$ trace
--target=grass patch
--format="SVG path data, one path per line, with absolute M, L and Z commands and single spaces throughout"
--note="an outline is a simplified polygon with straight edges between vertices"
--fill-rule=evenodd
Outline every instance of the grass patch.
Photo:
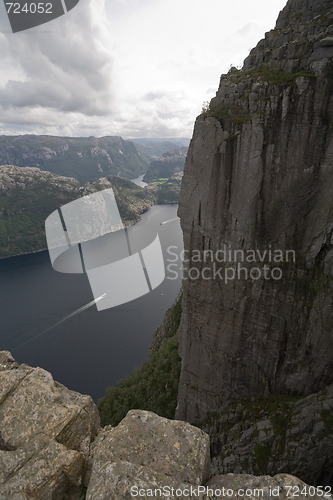
M 158 178 L 160 179 L 155 179 L 151 181 L 150 182 L 154 184 L 162 184 L 169 180 L 168 178 Z
M 287 72 L 279 69 L 270 68 L 268 65 L 264 65 L 249 71 L 248 74 L 253 78 L 257 78 L 261 80 L 275 85 L 290 86 L 296 83 L 296 80 L 298 77 L 315 78 L 315 74 L 308 71 Z
M 333 434 L 333 412 L 329 410 L 323 409 L 321 413 L 321 416 L 325 425 L 325 426 L 330 434 Z
M 232 122 L 239 123 L 246 123 L 251 122 L 251 115 L 239 105 L 227 106 L 225 104 L 221 104 L 217 105 L 211 104 L 206 114 L 207 116 L 211 116 L 218 119 L 227 119 Z
M 267 469 L 270 459 L 272 453 L 271 444 L 267 443 L 266 443 L 262 445 L 256 444 L 254 450 L 254 455 L 256 463 L 258 467 L 258 472 L 262 474 L 266 473 Z

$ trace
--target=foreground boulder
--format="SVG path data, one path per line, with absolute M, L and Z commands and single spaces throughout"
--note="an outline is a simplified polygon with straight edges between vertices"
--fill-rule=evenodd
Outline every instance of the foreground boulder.
M 100 429 L 98 411 L 90 396 L 85 396 L 70 390 L 53 380 L 51 374 L 40 368 L 33 368 L 26 365 L 18 365 L 8 352 L 4 351 L 0 354 L 0 497 L 7 498 L 21 492 L 39 499 L 64 499 L 68 493 L 75 495 L 81 490 L 86 461 L 89 457 L 90 445 Z
M 93 459 L 92 473 L 87 494 L 87 500 L 108 498 L 117 499 L 131 498 L 130 491 L 131 487 L 140 484 L 142 488 L 150 488 L 154 485 L 166 486 L 171 484 L 176 488 L 185 483 L 199 485 L 209 478 L 210 470 L 209 436 L 199 429 L 185 422 L 168 420 L 148 411 L 131 410 L 116 428 L 107 428 L 101 432 L 94 444 L 92 455 Z
M 326 489 L 317 489 L 290 475 L 282 474 L 273 477 L 242 474 L 227 474 L 211 477 L 210 442 L 208 434 L 186 422 L 166 419 L 148 411 L 131 410 L 116 428 L 110 426 L 100 429 L 97 409 L 91 398 L 72 391 L 54 381 L 51 375 L 43 369 L 18 364 L 6 350 L 0 353 L 0 500 L 108 500 L 131 500 L 136 497 L 144 499 L 157 498 L 208 500 L 227 498 L 269 499 L 274 498 L 287 499 L 297 495 L 303 500 L 333 500 Z

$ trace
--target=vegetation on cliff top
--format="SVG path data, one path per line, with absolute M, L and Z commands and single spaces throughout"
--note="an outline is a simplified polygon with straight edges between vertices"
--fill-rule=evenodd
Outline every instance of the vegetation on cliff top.
M 316 78 L 313 72 L 303 70 L 290 72 L 275 68 L 267 64 L 263 64 L 250 70 L 244 70 L 232 67 L 228 73 L 224 78 L 230 78 L 233 83 L 237 84 L 246 81 L 249 83 L 262 82 L 282 87 L 288 87 L 296 84 L 296 80 L 300 77 L 309 78 Z M 230 105 L 223 102 L 217 102 L 215 97 L 211 102 L 207 101 L 203 103 L 201 115 L 210 116 L 219 119 L 228 119 L 229 121 L 242 124 L 243 123 L 251 122 L 252 117 L 247 104 L 246 99 L 239 100 L 237 104 Z M 263 98 L 269 100 L 269 96 Z

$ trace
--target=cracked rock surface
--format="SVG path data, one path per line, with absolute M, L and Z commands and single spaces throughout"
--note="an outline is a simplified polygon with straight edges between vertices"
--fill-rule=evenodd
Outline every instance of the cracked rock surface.
M 0 497 L 8 498 L 21 492 L 29 498 L 44 499 L 48 498 L 65 499 L 69 493 L 71 498 L 78 498 L 82 487 L 86 461 L 89 456 L 91 443 L 100 429 L 98 411 L 90 396 L 85 396 L 70 390 L 53 380 L 51 374 L 40 368 L 33 368 L 26 365 L 18 365 L 8 351 L 1 351 L 0 357 Z
M 17 364 L 9 352 L 3 350 L 0 354 L 0 386 L 2 390 L 0 404 L 0 500 L 112 500 L 131 500 L 140 489 L 140 498 L 148 499 L 155 495 L 154 490 L 163 491 L 169 498 L 203 500 L 222 498 L 218 490 L 224 488 L 232 490 L 231 498 L 244 498 L 240 490 L 245 487 L 253 490 L 253 498 L 259 498 L 253 488 L 263 488 L 262 498 L 269 499 L 270 489 L 280 487 L 280 498 L 287 498 L 285 487 L 309 488 L 306 484 L 295 477 L 283 474 L 274 477 L 234 474 L 211 476 L 210 441 L 208 434 L 186 422 L 166 419 L 148 411 L 131 410 L 116 428 L 108 426 L 100 430 L 97 409 L 90 397 L 71 391 L 53 380 L 52 376 L 43 369 Z M 307 490 L 302 496 L 305 500 L 312 498 L 316 500 L 320 497 Z
M 290 0 L 280 15 L 275 29 L 268 32 L 246 59 L 242 71 L 233 67 L 227 75 L 222 75 L 219 88 L 206 111 L 197 118 L 186 162 L 180 197 L 179 210 L 186 254 L 185 273 L 192 268 L 192 274 L 183 283 L 183 310 L 179 333 L 182 364 L 176 417 L 197 424 L 234 402 L 253 397 L 264 398 L 272 395 L 305 396 L 322 390 L 333 382 L 333 199 L 332 195 L 333 183 L 333 48 L 331 41 L 333 26 L 332 2 L 324 0 Z M 204 252 L 211 252 L 213 256 L 225 249 L 237 252 L 259 251 L 265 256 L 248 262 L 242 260 L 242 253 L 221 255 L 212 262 L 204 259 Z M 237 269 L 238 264 L 244 269 L 226 282 L 224 268 Z M 278 277 L 266 276 L 262 270 L 265 264 L 270 269 L 279 268 Z M 269 257 L 269 250 L 283 252 L 279 262 Z M 223 273 L 214 275 L 214 263 Z M 260 269 L 251 276 L 250 271 L 255 267 Z M 202 255 L 199 263 L 195 251 Z

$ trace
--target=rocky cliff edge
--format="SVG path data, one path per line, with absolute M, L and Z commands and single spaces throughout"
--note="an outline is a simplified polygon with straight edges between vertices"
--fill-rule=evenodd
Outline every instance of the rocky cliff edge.
M 0 500 L 78 500 L 84 498 L 88 500 L 128 500 L 137 496 L 145 499 L 161 496 L 159 492 L 168 493 L 169 498 L 206 500 L 221 498 L 222 492 L 230 498 L 243 498 L 245 490 L 249 499 L 260 497 L 267 500 L 274 495 L 282 499 L 289 499 L 292 491 L 303 491 L 302 498 L 319 500 L 322 496 L 321 491 L 307 485 L 295 477 L 285 474 L 279 474 L 273 477 L 233 474 L 211 477 L 210 468 L 209 437 L 205 432 L 185 422 L 168 420 L 150 412 L 135 410 L 130 411 L 117 427 L 100 428 L 97 409 L 91 398 L 72 391 L 54 381 L 51 375 L 43 369 L 17 364 L 8 351 L 1 351 L 0 359 Z
M 234 402 L 254 397 L 265 398 L 275 395 L 302 396 L 320 391 L 333 382 L 333 194 L 333 21 L 332 2 L 328 0 L 289 0 L 279 17 L 275 29 L 268 32 L 246 59 L 242 70 L 232 68 L 228 74 L 222 76 L 216 96 L 197 119 L 185 167 L 179 205 L 186 254 L 182 320 L 179 333 L 182 364 L 176 417 L 196 424 Z

